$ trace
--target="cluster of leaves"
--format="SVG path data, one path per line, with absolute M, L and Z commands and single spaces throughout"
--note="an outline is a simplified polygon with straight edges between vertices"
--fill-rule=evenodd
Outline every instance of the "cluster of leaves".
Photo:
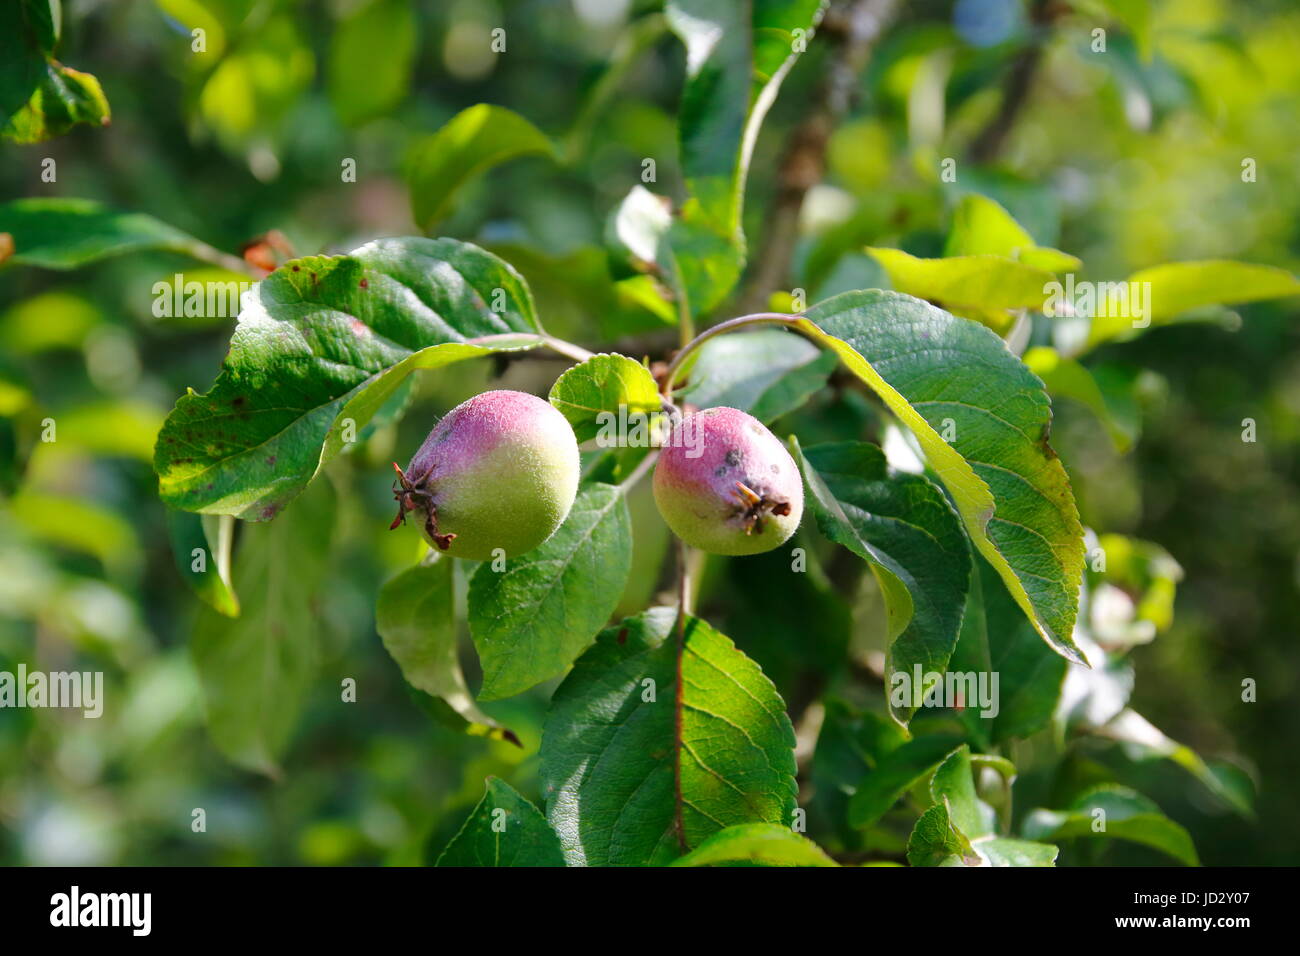
M 427 557 L 389 580 L 377 597 L 376 627 L 388 651 L 436 718 L 468 733 L 515 740 L 513 732 L 478 707 L 557 679 L 540 744 L 543 811 L 497 778 L 438 860 L 442 865 L 812 865 L 904 859 L 913 865 L 1052 865 L 1063 841 L 1129 840 L 1193 865 L 1197 855 L 1186 832 L 1146 799 L 1080 759 L 1069 782 L 1031 813 L 1012 813 L 1018 743 L 1045 732 L 1179 763 L 1241 813 L 1251 809 L 1243 787 L 1127 709 L 1133 678 L 1126 652 L 1167 626 L 1178 566 L 1156 546 L 1083 528 L 1064 467 L 1048 443 L 1053 396 L 1079 401 L 1096 414 L 1121 448 L 1134 442 L 1133 381 L 1096 376 L 1079 360 L 1090 348 L 1139 333 L 1131 325 L 1083 318 L 1083 332 L 1045 314 L 1048 284 L 1082 265 L 1076 257 L 1039 244 L 999 203 L 974 193 L 956 203 L 941 257 L 866 247 L 888 289 L 854 288 L 780 318 L 694 344 L 676 400 L 737 406 L 768 422 L 795 420 L 837 369 L 915 454 L 917 468 L 845 428 L 831 440 L 785 428 L 807 486 L 810 519 L 795 541 L 812 567 L 796 569 L 792 555 L 732 566 L 768 576 L 741 589 L 794 593 L 818 612 L 836 605 L 828 573 L 843 552 L 861 559 L 850 580 L 869 570 L 883 605 L 887 643 L 879 708 L 841 700 L 856 663 L 849 646 L 833 648 L 817 708 L 787 700 L 798 684 L 775 657 L 770 675 L 739 611 L 727 615 L 728 634 L 684 610 L 658 606 L 609 625 L 635 564 L 629 499 L 645 449 L 590 450 L 573 513 L 552 539 L 501 569 Z M 192 637 L 215 743 L 238 765 L 274 773 L 314 680 L 312 634 L 288 623 L 313 616 L 332 547 L 336 462 L 407 411 L 414 376 L 482 356 L 518 358 L 541 348 L 581 357 L 555 381 L 549 396 L 583 442 L 595 437 L 598 413 L 658 409 L 660 389 L 647 364 L 617 353 L 586 355 L 545 330 L 527 280 L 505 257 L 458 239 L 407 238 L 372 241 L 346 255 L 291 258 L 245 297 L 228 355 L 211 390 L 182 397 L 159 431 L 153 460 L 180 570 L 210 609 Z M 614 295 L 688 335 L 732 294 L 747 260 L 741 210 L 756 131 L 822 9 L 810 0 L 748 5 L 669 0 L 663 24 L 683 41 L 688 66 L 678 127 L 687 201 L 677 210 L 639 185 L 611 212 L 606 250 L 618 273 Z M 142 248 L 209 256 L 201 242 L 150 217 L 70 200 L 23 200 L 0 207 L 0 231 L 12 237 L 12 263 L 64 269 Z M 524 117 L 482 104 L 456 115 L 420 149 L 409 173 L 414 219 L 432 231 L 470 177 L 515 156 L 565 153 Z M 1174 322 L 1208 307 L 1294 294 L 1300 286 L 1286 271 L 1218 260 L 1163 265 L 1129 277 L 1152 285 L 1152 324 Z M 999 675 L 1002 693 L 995 717 L 892 691 L 893 675 L 951 671 Z M 484 674 L 476 702 L 458 660 L 459 621 L 466 622 Z M 800 768 L 793 712 L 803 727 L 817 710 L 816 747 Z M 197 546 L 214 556 L 200 571 L 187 558 Z M 1049 331 L 1020 354 L 1028 325 Z M 821 847 L 800 835 L 810 817 Z

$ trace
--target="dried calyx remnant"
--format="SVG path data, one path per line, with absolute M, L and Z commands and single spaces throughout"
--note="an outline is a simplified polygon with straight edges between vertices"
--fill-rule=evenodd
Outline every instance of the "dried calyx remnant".
M 393 466 L 398 476 L 393 489 L 395 498 L 398 503 L 398 513 L 388 528 L 392 530 L 405 523 L 406 513 L 423 510 L 425 515 L 424 530 L 428 538 L 442 551 L 448 550 L 455 534 L 442 534 L 438 533 L 437 509 L 432 492 L 427 485 L 433 469 L 432 465 L 418 478 L 412 481 L 397 462 L 393 462 Z
M 735 481 L 735 497 L 738 503 L 735 514 L 740 518 L 746 534 L 761 533 L 763 529 L 763 512 L 767 511 L 776 516 L 790 516 L 792 508 L 789 500 L 758 493 L 741 481 Z
M 398 476 L 393 491 L 399 511 L 390 528 L 404 524 L 408 513 L 422 515 L 421 529 L 427 540 L 443 552 L 472 560 L 488 560 L 503 554 L 508 558 L 530 551 L 551 536 L 567 517 L 575 499 L 580 475 L 579 451 L 571 425 L 552 405 L 530 394 L 506 390 L 484 391 L 453 409 L 434 426 L 405 469 L 394 464 Z

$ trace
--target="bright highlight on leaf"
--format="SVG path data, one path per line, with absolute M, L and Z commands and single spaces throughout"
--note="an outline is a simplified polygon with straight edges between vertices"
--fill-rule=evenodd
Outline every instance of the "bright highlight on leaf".
M 536 154 L 554 155 L 554 147 L 550 140 L 530 122 L 509 109 L 487 104 L 480 104 L 462 111 L 446 123 L 440 130 L 416 146 L 408 176 L 415 220 L 424 230 L 429 230 L 450 211 L 456 191 L 472 178 L 492 167 L 521 156 Z
M 553 384 L 549 396 L 550 403 L 561 412 L 573 427 L 577 440 L 581 443 L 597 437 L 609 416 L 617 421 L 621 415 L 630 420 L 660 412 L 662 405 L 656 382 L 644 365 L 626 356 L 615 354 L 599 354 L 567 370 Z

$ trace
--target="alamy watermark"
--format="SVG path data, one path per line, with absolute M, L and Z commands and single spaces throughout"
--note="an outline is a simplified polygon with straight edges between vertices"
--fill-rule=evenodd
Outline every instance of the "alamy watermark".
M 899 670 L 890 675 L 890 703 L 896 709 L 914 707 L 962 709 L 979 707 L 979 717 L 993 719 L 1000 712 L 998 672 L 948 672 L 924 671 L 918 662 L 911 672 Z
M 1043 292 L 1047 297 L 1042 312 L 1049 317 L 1131 318 L 1134 328 L 1146 328 L 1151 322 L 1151 283 L 1147 281 L 1135 282 L 1128 281 L 1106 282 L 1075 281 L 1073 274 L 1066 274 L 1064 283 L 1054 280 L 1044 285 Z
M 24 664 L 19 664 L 17 672 L 0 671 L 0 708 L 57 708 L 82 709 L 84 718 L 99 718 L 103 712 L 103 672 L 29 672 Z
M 253 287 L 254 282 L 237 280 L 223 281 L 186 281 L 183 274 L 177 272 L 170 281 L 160 280 L 154 283 L 150 291 L 153 297 L 152 313 L 155 318 L 228 318 L 239 315 L 241 296 Z

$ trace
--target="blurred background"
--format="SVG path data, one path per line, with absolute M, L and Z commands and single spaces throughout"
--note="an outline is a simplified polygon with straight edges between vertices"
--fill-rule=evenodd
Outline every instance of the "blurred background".
M 0 862 L 7 864 L 356 864 L 421 862 L 440 849 L 496 773 L 536 799 L 535 754 L 551 685 L 484 708 L 521 735 L 523 748 L 459 734 L 430 719 L 375 635 L 372 606 L 382 580 L 419 557 L 414 535 L 390 535 L 389 460 L 405 460 L 438 414 L 503 375 L 507 387 L 543 391 L 563 365 L 466 363 L 420 381 L 416 403 L 401 425 L 379 428 L 330 478 L 337 501 L 331 566 L 309 623 L 317 668 L 298 727 L 278 768 L 259 774 L 230 764 L 210 742 L 189 637 L 204 611 L 177 571 L 151 464 L 154 436 L 177 395 L 212 384 L 235 318 L 154 316 L 154 283 L 221 275 L 180 256 L 150 253 L 119 256 L 70 273 L 11 267 L 0 274 L 0 670 L 103 670 L 109 704 L 98 721 L 60 710 L 0 710 Z M 685 57 L 653 4 L 628 0 L 316 0 L 65 0 L 60 59 L 101 79 L 113 122 L 34 146 L 0 146 L 0 197 L 82 196 L 158 217 L 229 253 L 273 229 L 299 254 L 346 251 L 374 237 L 416 234 L 405 177 L 413 150 L 459 110 L 482 101 L 511 107 L 560 144 L 556 157 L 522 157 L 469 184 L 436 231 L 491 247 L 528 276 L 549 331 L 587 346 L 661 358 L 677 341 L 670 314 L 617 297 L 605 244 L 607 218 L 654 157 L 658 192 L 681 198 L 675 119 Z M 822 102 L 836 46 L 820 36 L 790 74 L 757 144 L 745 212 L 754 262 L 772 262 L 774 236 L 794 236 L 788 267 L 762 295 L 788 284 L 808 290 L 808 300 L 885 282 L 863 245 L 897 245 L 919 255 L 940 255 L 953 204 L 970 190 L 998 199 L 1037 240 L 1083 258 L 1083 279 L 1114 280 L 1163 261 L 1228 257 L 1300 271 L 1300 55 L 1300 10 L 1293 2 L 963 0 L 877 5 L 885 20 L 825 146 L 825 167 L 788 224 L 780 218 L 793 138 Z M 1169 761 L 1130 767 L 1145 792 L 1191 832 L 1206 864 L 1295 864 L 1300 844 L 1296 643 L 1300 628 L 1300 331 L 1294 298 L 1213 312 L 1086 355 L 1095 375 L 1132 382 L 1130 416 L 1142 437 L 1123 455 L 1087 408 L 1060 400 L 1053 432 L 1089 528 L 1160 543 L 1184 570 L 1169 629 L 1131 653 L 1138 674 L 1131 703 L 1171 737 L 1255 780 L 1257 820 L 1229 812 Z M 623 605 L 637 612 L 660 593 L 659 563 L 668 544 L 644 486 L 636 496 L 637 564 Z M 31 442 L 32 421 L 57 420 L 58 442 Z M 941 158 L 960 158 L 958 183 L 939 181 Z M 341 705 L 338 687 L 355 678 L 358 702 Z M 1258 702 L 1240 700 L 1244 678 L 1258 681 Z M 193 809 L 206 810 L 207 833 L 191 832 Z M 808 428 L 838 411 L 813 404 Z M 505 28 L 506 52 L 490 52 L 496 27 Z M 205 30 L 206 51 L 192 52 L 192 28 Z M 340 181 L 346 158 L 356 160 L 356 182 Z M 1257 422 L 1257 441 L 1242 441 L 1244 418 Z M 1256 181 L 1242 182 L 1244 158 L 1255 160 Z M 46 158 L 57 162 L 56 182 L 41 179 Z M 782 655 L 753 652 L 770 672 Z

